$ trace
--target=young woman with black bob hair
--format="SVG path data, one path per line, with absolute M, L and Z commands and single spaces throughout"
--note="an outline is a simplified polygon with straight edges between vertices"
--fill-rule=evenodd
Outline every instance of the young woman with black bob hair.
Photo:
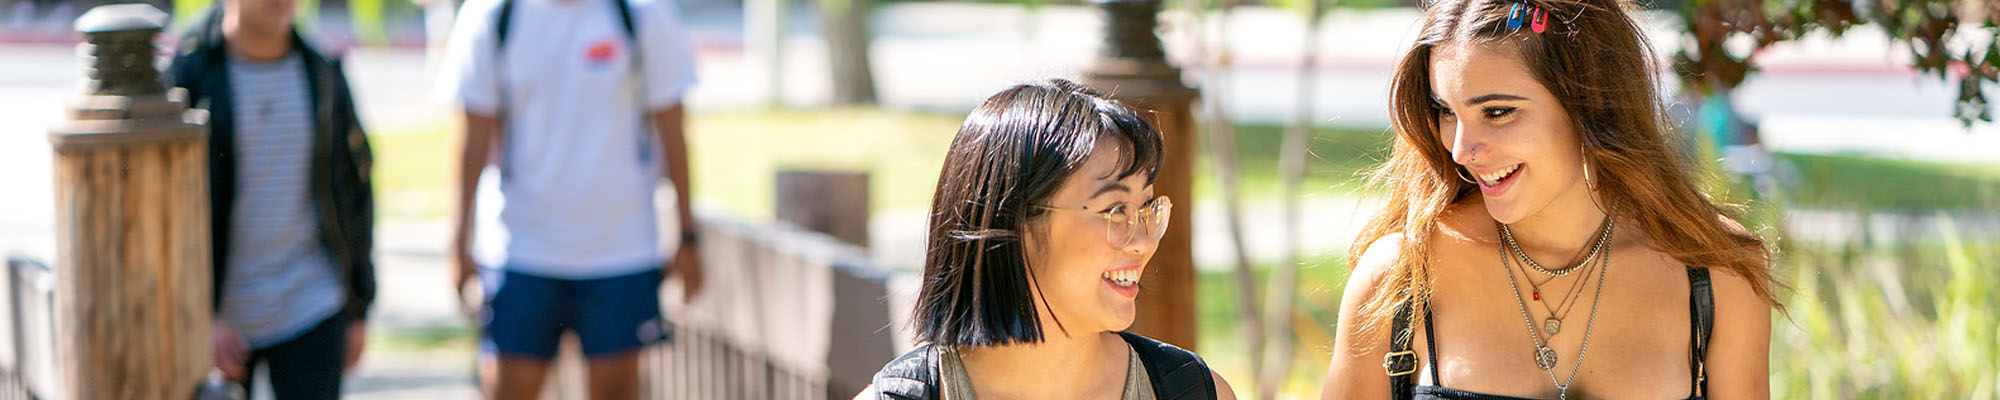
M 913 318 L 921 346 L 889 363 L 856 399 L 1234 399 L 1226 382 L 1191 352 L 1125 331 L 1134 321 L 1140 278 L 1167 227 L 1172 201 L 1154 194 L 1152 184 L 1164 157 L 1161 134 L 1141 115 L 1078 84 L 1058 79 L 1014 86 L 995 95 L 971 113 L 957 133 L 943 165 L 930 213 L 923 285 Z

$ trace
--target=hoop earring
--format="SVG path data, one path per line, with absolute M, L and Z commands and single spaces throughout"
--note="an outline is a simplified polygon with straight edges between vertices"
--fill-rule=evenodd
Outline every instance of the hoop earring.
M 1455 171 L 1457 176 L 1461 178 L 1461 180 L 1474 185 L 1480 184 L 1475 180 L 1467 176 L 1464 168 L 1460 168 Z
M 1584 170 L 1583 172 L 1584 178 L 1587 188 L 1594 191 L 1597 190 L 1597 186 L 1591 178 L 1590 173 L 1589 165 L 1586 161 L 1583 166 Z
M 1605 207 L 1599 200 L 1598 189 L 1590 175 L 1590 165 L 1588 162 L 1587 153 L 1583 152 L 1583 148 L 1580 144 L 1579 149 L 1582 160 L 1583 174 L 1586 186 L 1589 190 L 1586 194 L 1593 205 L 1605 212 L 1609 215 L 1611 213 L 1610 209 Z
M 1598 188 L 1592 181 L 1590 174 L 1590 164 L 1588 163 L 1587 154 L 1583 153 L 1583 149 L 1580 145 L 1580 157 L 1582 160 L 1583 175 L 1587 188 L 1594 191 Z

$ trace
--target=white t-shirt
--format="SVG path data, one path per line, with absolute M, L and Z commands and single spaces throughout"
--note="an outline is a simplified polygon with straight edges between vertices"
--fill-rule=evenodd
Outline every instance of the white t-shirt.
M 440 95 L 469 112 L 503 117 L 502 150 L 495 161 L 502 172 L 500 222 L 504 231 L 504 255 L 487 265 L 543 276 L 578 279 L 614 276 L 659 267 L 661 260 L 653 196 L 663 156 L 645 115 L 676 105 L 694 80 L 691 45 L 672 0 L 515 0 L 507 40 L 495 57 L 500 0 L 468 0 L 464 5 L 440 67 Z M 612 1 L 628 1 L 639 49 L 634 51 Z M 632 74 L 636 54 L 644 74 Z

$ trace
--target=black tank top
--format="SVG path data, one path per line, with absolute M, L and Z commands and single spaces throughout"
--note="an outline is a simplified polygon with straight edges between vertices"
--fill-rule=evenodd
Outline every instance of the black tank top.
M 1390 375 L 1393 400 L 1528 400 L 1516 397 L 1493 395 L 1453 389 L 1442 386 L 1435 364 L 1430 368 L 1432 380 L 1436 385 L 1415 385 L 1414 372 L 1419 368 L 1409 340 L 1413 334 L 1410 329 L 1411 307 L 1406 304 L 1396 312 L 1393 320 L 1390 352 L 1385 356 L 1384 368 Z M 1707 392 L 1704 367 L 1706 349 L 1713 326 L 1713 299 L 1709 273 L 1706 268 L 1686 267 L 1690 286 L 1691 365 L 1690 400 L 1703 400 Z M 1430 354 L 1435 354 L 1435 340 L 1428 308 L 1424 320 L 1426 328 L 1426 342 Z

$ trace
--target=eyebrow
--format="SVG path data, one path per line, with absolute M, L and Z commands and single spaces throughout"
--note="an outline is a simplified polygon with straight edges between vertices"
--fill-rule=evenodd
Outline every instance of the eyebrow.
M 1527 100 L 1526 98 L 1509 94 L 1494 93 L 1480 96 L 1469 99 L 1467 103 L 1471 105 L 1476 105 L 1492 101 L 1503 100 Z
M 1493 93 L 1472 98 L 1467 101 L 1467 105 L 1476 105 L 1492 101 L 1507 100 L 1528 100 L 1523 97 L 1509 94 Z M 1433 96 L 1432 100 L 1434 104 L 1449 106 L 1442 98 Z
M 1121 191 L 1130 193 L 1130 188 L 1123 184 L 1118 182 L 1108 182 L 1097 190 L 1090 198 L 1095 198 L 1104 194 L 1115 191 Z

